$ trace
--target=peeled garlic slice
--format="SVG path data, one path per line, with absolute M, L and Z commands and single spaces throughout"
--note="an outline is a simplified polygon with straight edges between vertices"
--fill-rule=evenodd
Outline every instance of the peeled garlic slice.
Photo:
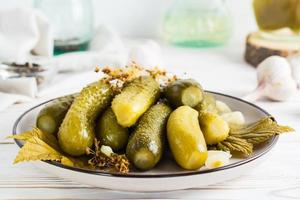
M 221 101 L 217 100 L 216 101 L 216 107 L 218 111 L 219 114 L 227 113 L 231 112 L 231 110 L 227 104 Z
M 109 146 L 102 145 L 100 149 L 101 152 L 107 156 L 110 157 L 112 153 L 113 154 L 114 153 L 111 147 Z
M 221 167 L 226 165 L 229 164 L 230 158 L 231 158 L 231 154 L 229 152 L 213 150 L 209 150 L 211 151 L 208 151 L 208 155 L 207 159 L 205 163 L 205 166 L 209 169 L 211 169 Z
M 245 124 L 245 120 L 244 116 L 241 112 L 237 111 L 233 112 L 227 113 L 225 113 L 220 116 L 230 125 L 243 125 Z

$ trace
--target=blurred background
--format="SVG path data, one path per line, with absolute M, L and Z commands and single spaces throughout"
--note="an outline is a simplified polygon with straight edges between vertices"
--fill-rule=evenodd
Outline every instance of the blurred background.
M 257 86 L 257 80 L 255 67 L 268 57 L 274 55 L 286 57 L 300 54 L 300 22 L 297 7 L 299 1 L 287 0 L 282 1 L 278 0 L 265 1 L 255 0 L 114 0 L 107 1 L 100 0 L 0 0 L 0 100 L 5 103 L 0 104 L 0 111 L 16 103 L 47 99 L 78 91 L 82 86 L 99 79 L 99 74 L 94 73 L 95 66 L 108 66 L 122 67 L 134 61 L 144 66 L 153 67 L 160 66 L 180 76 L 185 74 L 199 80 L 204 88 L 237 96 L 245 96 Z M 288 83 L 294 87 L 292 92 L 285 92 L 291 96 L 295 90 L 295 85 L 300 79 L 300 57 L 289 59 L 293 70 L 293 82 Z M 292 80 L 290 72 L 287 77 Z
M 4 168 L 0 173 L 0 194 L 14 199 L 31 197 L 36 190 L 44 198 L 50 198 L 54 195 L 63 195 L 66 199 L 78 194 L 75 192 L 81 190 L 85 199 L 88 192 L 98 198 L 98 193 L 80 185 L 66 184 L 50 175 L 39 172 L 30 166 L 11 167 L 13 154 L 17 152 L 17 145 L 9 145 L 6 138 L 10 134 L 15 123 L 21 114 L 39 104 L 58 97 L 79 92 L 83 87 L 100 79 L 103 73 L 95 73 L 97 68 L 106 66 L 123 67 L 134 61 L 144 66 L 163 68 L 181 78 L 191 78 L 197 80 L 205 90 L 213 91 L 230 95 L 252 102 L 271 113 L 280 123 L 287 124 L 299 131 L 300 101 L 300 0 L 0 0 L 0 146 L 3 157 Z M 235 195 L 238 188 L 241 194 L 248 191 L 248 194 L 282 195 L 294 190 L 299 198 L 299 188 L 290 188 L 299 183 L 299 176 L 294 176 L 295 168 L 299 162 L 295 157 L 296 153 L 293 143 L 299 145 L 299 134 L 289 134 L 281 143 L 273 157 L 273 163 L 266 163 L 260 172 L 247 175 L 244 180 L 224 185 L 224 193 L 215 192 L 221 198 L 226 198 L 231 188 Z M 200 190 L 211 199 L 213 189 L 223 189 L 218 187 Z M 188 198 L 192 190 L 188 190 L 189 194 L 180 192 L 170 196 L 174 197 L 178 194 L 184 198 Z M 117 193 L 105 192 L 102 197 L 117 197 Z
M 157 38 L 161 38 L 162 35 L 161 30 L 163 17 L 168 9 L 175 0 L 112 0 L 108 1 L 104 0 L 92 0 L 93 6 L 95 26 L 102 24 L 108 25 L 115 29 L 120 35 L 128 37 Z M 234 28 L 233 35 L 230 42 L 238 42 L 243 44 L 245 36 L 251 31 L 257 30 L 252 7 L 252 0 L 246 0 L 240 1 L 234 0 L 225 0 L 232 16 Z M 17 5 L 30 7 L 34 2 L 31 0 L 0 0 L 1 5 L 0 10 L 1 10 L 13 7 Z

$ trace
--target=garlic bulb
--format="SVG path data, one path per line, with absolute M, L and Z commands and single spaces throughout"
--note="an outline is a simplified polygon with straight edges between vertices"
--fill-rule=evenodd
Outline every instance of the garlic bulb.
M 277 101 L 283 101 L 287 100 L 295 93 L 297 89 L 295 81 L 290 77 L 286 77 L 285 79 L 278 80 L 273 82 L 272 85 L 266 85 L 264 91 L 267 97 L 272 100 Z
M 211 151 L 208 151 L 208 156 L 206 160 L 205 165 L 208 169 L 211 169 L 221 167 L 226 165 L 229 164 L 231 156 L 231 154 L 229 152 L 213 150 L 209 150 Z
M 245 120 L 244 116 L 241 112 L 237 111 L 234 112 L 224 113 L 220 116 L 230 125 L 243 125 L 245 124 Z
M 289 61 L 291 68 L 292 72 L 292 76 L 296 83 L 299 89 L 300 89 L 300 55 L 293 55 L 295 56 L 291 56 L 286 59 Z
M 278 56 L 271 56 L 266 59 L 258 65 L 257 72 L 258 87 L 251 93 L 243 98 L 249 101 L 254 101 L 259 99 L 263 97 L 266 97 L 272 100 L 277 101 L 284 101 L 289 99 L 296 91 L 296 84 L 291 75 L 291 70 L 289 62 L 285 58 Z
M 152 40 L 149 40 L 144 43 L 136 46 L 131 49 L 129 54 L 129 58 L 128 62 L 134 61 L 135 62 L 143 66 L 151 67 L 155 67 L 161 65 L 162 65 L 162 56 L 161 49 L 158 43 Z
M 279 77 L 280 78 L 289 77 L 291 76 L 291 70 L 289 62 L 284 58 L 279 56 L 272 56 L 267 58 L 258 65 L 257 70 L 257 79 L 259 84 L 262 82 L 266 82 L 266 81 L 270 82 L 277 81 Z
M 231 110 L 227 104 L 221 101 L 217 100 L 216 101 L 216 107 L 219 114 L 227 113 L 231 112 Z

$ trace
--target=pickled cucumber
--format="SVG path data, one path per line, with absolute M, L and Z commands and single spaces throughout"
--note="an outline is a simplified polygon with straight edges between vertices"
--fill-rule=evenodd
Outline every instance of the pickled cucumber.
M 228 124 L 222 117 L 217 114 L 209 112 L 204 112 L 199 115 L 199 121 L 201 129 L 203 132 L 205 139 L 205 140 L 208 145 L 216 144 L 224 140 L 228 137 L 229 133 L 229 126 Z
M 36 122 L 36 126 L 41 130 L 46 133 L 52 134 L 56 135 L 61 124 L 66 114 L 74 99 L 75 95 L 70 95 L 62 97 L 61 97 L 53 101 L 49 104 L 44 107 L 39 113 Z
M 117 151 L 122 149 L 127 145 L 128 137 L 129 133 L 127 129 L 123 127 L 118 124 L 115 115 L 110 107 L 102 114 L 96 125 L 96 136 L 100 141 L 102 145 L 110 146 L 113 150 L 113 151 Z
M 153 168 L 158 162 L 161 158 L 163 152 L 164 146 L 164 140 L 166 128 L 167 120 L 171 111 L 170 107 L 163 103 L 160 103 L 153 106 L 143 115 L 139 121 L 137 126 L 129 140 L 126 150 L 126 155 L 129 159 L 134 165 L 136 167 L 141 170 L 147 170 Z
M 85 87 L 75 99 L 73 103 L 67 113 L 59 129 L 58 136 L 59 144 L 63 151 L 71 155 L 75 156 L 79 156 L 85 154 L 87 147 L 91 147 L 93 143 L 95 136 L 94 129 L 96 116 L 103 111 L 109 105 L 113 95 L 112 91 L 109 84 L 101 80 Z
M 121 126 L 125 127 L 129 127 L 135 124 L 141 115 L 154 103 L 155 103 L 159 96 L 160 92 L 159 84 L 150 76 L 144 76 L 135 79 L 124 87 L 120 94 L 115 97 L 112 102 L 112 109 L 116 116 L 118 122 Z
M 172 105 L 174 108 L 184 105 L 194 107 L 199 104 L 203 100 L 204 96 L 203 90 L 200 84 L 195 81 L 196 80 L 190 79 L 185 79 L 181 80 L 177 80 L 173 82 L 165 88 L 164 93 L 165 96 Z
M 206 112 L 218 113 L 217 107 L 216 105 L 216 101 L 213 95 L 207 92 L 204 92 L 204 98 L 202 102 L 195 107 L 195 108 L 199 113 Z
M 200 128 L 198 120 L 198 112 L 190 107 L 188 106 L 181 106 L 172 112 L 168 120 L 167 127 L 167 136 L 170 148 L 173 155 L 176 161 L 182 168 L 190 170 L 199 168 L 204 165 L 207 157 L 207 148 L 205 140 Z

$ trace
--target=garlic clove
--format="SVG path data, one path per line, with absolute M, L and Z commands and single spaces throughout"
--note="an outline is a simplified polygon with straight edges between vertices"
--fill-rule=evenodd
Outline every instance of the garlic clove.
M 158 43 L 152 40 L 147 40 L 145 43 L 135 46 L 130 50 L 129 57 L 129 62 L 131 62 L 133 61 L 143 66 L 151 67 L 155 67 L 161 65 L 162 65 L 162 54 L 160 46 Z
M 110 52 L 114 53 L 119 52 L 123 52 L 125 51 L 125 47 L 123 42 L 121 38 L 117 32 L 111 28 L 105 25 L 101 25 L 97 27 L 94 33 L 94 35 L 91 42 L 90 43 L 89 47 L 89 51 L 102 52 Z
M 236 112 L 225 113 L 220 116 L 230 125 L 244 125 L 245 123 L 245 119 L 244 115 L 240 112 L 238 111 L 234 111 Z
M 208 156 L 206 160 L 205 165 L 208 169 L 211 169 L 221 167 L 226 165 L 230 163 L 231 154 L 229 152 L 221 151 L 211 150 L 209 151 L 208 152 Z
M 292 95 L 294 95 L 297 90 L 296 82 L 290 77 L 286 77 L 286 78 L 275 81 L 271 84 L 267 84 L 264 90 L 267 97 L 272 100 L 277 101 L 285 101 L 292 97 Z
M 257 68 L 257 75 L 258 83 L 266 82 L 267 81 L 271 82 L 280 78 L 285 77 L 291 76 L 291 68 L 289 63 L 284 57 L 276 56 L 270 56 L 260 63 Z
M 231 112 L 231 110 L 227 104 L 221 101 L 217 100 L 216 101 L 216 107 L 218 111 L 219 114 L 227 113 Z
M 244 99 L 250 101 L 255 101 L 263 97 L 266 97 L 271 100 L 278 101 L 285 101 L 289 99 L 296 91 L 296 84 L 292 77 L 290 64 L 285 58 L 278 56 L 271 56 L 260 63 L 257 69 L 257 73 L 258 85 L 256 89 L 251 93 L 245 96 Z
M 244 100 L 249 101 L 255 101 L 260 99 L 266 96 L 265 91 L 264 93 L 265 89 L 265 84 L 263 83 L 259 85 L 258 85 L 256 89 L 243 97 Z
M 109 157 L 114 153 L 111 147 L 109 146 L 102 145 L 100 149 L 100 151 L 104 154 Z
M 300 89 L 300 55 L 292 55 L 294 56 L 290 56 L 286 59 L 289 61 L 291 68 L 292 72 L 292 76 L 296 83 L 299 89 Z

